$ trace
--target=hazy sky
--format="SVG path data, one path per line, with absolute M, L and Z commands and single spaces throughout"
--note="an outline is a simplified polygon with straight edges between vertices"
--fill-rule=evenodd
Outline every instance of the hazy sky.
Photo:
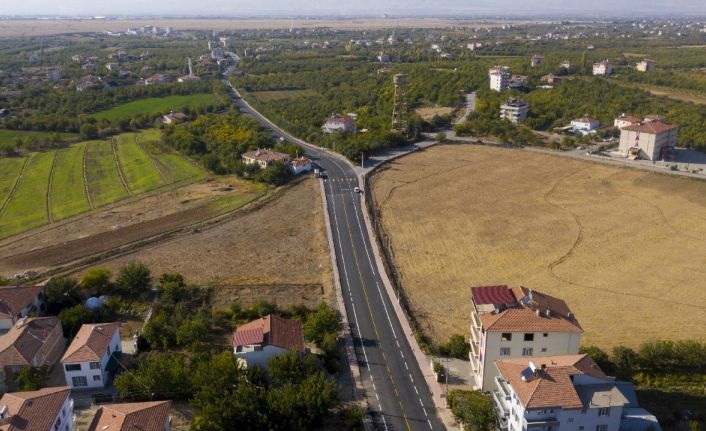
M 509 14 L 521 12 L 594 13 L 609 15 L 618 12 L 625 16 L 635 11 L 641 14 L 650 13 L 670 14 L 689 13 L 706 14 L 706 0 L 499 0 L 354 0 L 346 2 L 339 0 L 181 0 L 160 1 L 140 0 L 0 0 L 0 15 L 27 14 L 56 15 L 102 15 L 113 14 L 136 15 L 144 14 L 177 15 L 197 15 L 232 16 L 252 14 L 313 14 L 390 13 L 439 14 L 456 12 L 471 14 L 476 13 Z

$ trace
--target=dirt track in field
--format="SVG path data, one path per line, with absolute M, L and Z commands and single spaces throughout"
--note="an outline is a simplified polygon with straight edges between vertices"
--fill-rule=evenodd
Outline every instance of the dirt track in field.
M 415 316 L 427 334 L 440 343 L 453 333 L 467 334 L 470 321 L 470 286 L 494 284 L 521 285 L 566 299 L 585 330 L 582 344 L 595 344 L 608 348 L 616 344 L 636 345 L 645 340 L 661 338 L 677 339 L 686 338 L 706 339 L 706 182 L 630 169 L 624 169 L 524 151 L 469 145 L 438 146 L 400 159 L 372 179 L 374 197 L 381 210 L 383 225 L 390 237 L 392 251 Z

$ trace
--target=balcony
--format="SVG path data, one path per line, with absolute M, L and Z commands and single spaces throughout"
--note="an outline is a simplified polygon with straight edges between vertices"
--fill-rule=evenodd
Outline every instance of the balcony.
M 560 423 L 556 418 L 552 417 L 537 419 L 532 419 L 528 420 L 525 418 L 523 418 L 523 422 L 524 428 L 528 430 L 535 430 L 539 429 L 547 431 L 558 430 Z
M 510 397 L 502 394 L 498 389 L 492 392 L 494 404 L 499 417 L 509 417 L 510 409 Z
M 479 328 L 475 326 L 471 326 L 472 341 L 479 342 L 480 342 L 481 336 L 480 330 Z
M 479 328 L 481 327 L 481 323 L 478 315 L 476 312 L 472 312 L 472 327 L 476 327 Z
M 502 378 L 500 376 L 496 376 L 494 380 L 499 393 L 505 398 L 509 401 L 511 397 L 511 393 L 506 381 Z
M 475 358 L 479 358 L 480 350 L 479 344 L 478 343 L 471 340 L 470 344 L 471 350 L 470 348 L 471 356 L 474 356 Z

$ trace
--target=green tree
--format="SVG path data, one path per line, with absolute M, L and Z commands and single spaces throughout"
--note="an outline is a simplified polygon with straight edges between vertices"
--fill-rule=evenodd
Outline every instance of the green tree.
M 268 362 L 267 373 L 273 386 L 279 386 L 289 382 L 297 385 L 309 376 L 323 370 L 321 364 L 315 356 L 310 354 L 305 355 L 301 355 L 297 352 L 290 352 L 284 355 L 275 356 Z
M 193 394 L 193 388 L 190 377 L 190 370 L 183 355 L 176 353 L 150 353 L 142 358 L 138 363 L 137 368 L 130 372 L 122 373 L 115 379 L 114 384 L 121 398 L 133 400 L 145 400 L 149 399 L 162 400 L 167 399 L 180 400 L 189 399 Z
M 447 343 L 440 346 L 440 352 L 445 355 L 460 359 L 467 360 L 469 359 L 469 355 L 470 345 L 461 334 L 455 334 L 450 337 Z
M 94 267 L 87 271 L 81 278 L 81 287 L 90 291 L 92 295 L 96 295 L 97 296 L 110 293 L 112 287 L 111 284 L 112 273 L 108 268 L 100 267 Z
M 323 301 L 314 313 L 309 316 L 303 327 L 304 338 L 319 345 L 321 344 L 326 334 L 337 334 L 340 329 L 340 324 L 337 311 L 325 303 Z
M 58 277 L 50 280 L 45 287 L 45 301 L 47 308 L 49 314 L 57 314 L 65 308 L 71 307 L 81 302 L 81 297 L 79 291 L 79 286 L 76 280 L 70 277 Z
M 117 277 L 116 284 L 119 292 L 125 296 L 134 298 L 145 294 L 151 287 L 151 274 L 149 269 L 145 264 L 138 262 L 132 261 L 120 269 Z
M 337 400 L 337 388 L 335 383 L 326 378 L 323 373 L 320 372 L 305 378 L 300 384 L 289 383 L 270 389 L 267 394 L 267 398 L 269 410 L 269 421 L 272 428 L 282 430 L 308 430 L 314 428 L 321 423 L 323 419 L 329 415 Z
M 449 403 L 454 416 L 466 427 L 472 431 L 490 431 L 495 429 L 495 414 L 492 401 L 488 396 L 479 391 L 466 391 L 453 389 L 449 392 Z
M 178 345 L 188 347 L 194 347 L 198 344 L 202 343 L 207 340 L 210 332 L 210 324 L 202 317 L 196 317 L 198 318 L 191 319 L 180 325 L 176 332 L 176 341 Z
M 67 336 L 72 337 L 77 333 L 81 326 L 85 323 L 91 322 L 92 318 L 92 312 L 82 304 L 77 304 L 72 307 L 64 308 L 59 314 L 63 330 Z
M 31 367 L 21 368 L 17 375 L 19 387 L 17 388 L 21 391 L 34 391 L 40 389 L 45 386 L 47 376 L 47 372 L 40 368 Z

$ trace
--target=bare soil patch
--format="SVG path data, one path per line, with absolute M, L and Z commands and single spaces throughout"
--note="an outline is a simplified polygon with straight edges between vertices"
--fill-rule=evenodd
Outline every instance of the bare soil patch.
M 437 116 L 450 115 L 455 109 L 451 107 L 441 107 L 435 106 L 437 107 L 428 107 L 416 108 L 415 113 L 421 117 L 424 121 L 430 121 L 434 116 L 439 115 Z
M 103 266 L 116 270 L 131 260 L 141 261 L 150 267 L 155 276 L 165 272 L 179 272 L 191 283 L 206 286 L 215 286 L 215 301 L 226 305 L 236 298 L 245 304 L 267 299 L 284 306 L 303 303 L 314 305 L 323 300 L 329 300 L 332 294 L 332 274 L 318 183 L 313 179 L 308 178 L 275 196 L 260 208 L 238 215 L 233 218 L 198 232 L 193 232 L 159 244 L 143 248 L 118 258 L 97 262 L 95 266 Z
M 575 313 L 584 329 L 583 345 L 595 344 L 607 348 L 617 344 L 633 346 L 650 339 L 706 339 L 706 267 L 706 182 L 636 170 L 618 168 L 518 150 L 468 145 L 440 146 L 399 159 L 372 179 L 374 197 L 390 240 L 390 246 L 414 315 L 428 335 L 440 343 L 453 333 L 467 333 L 470 322 L 470 286 L 493 284 L 521 285 L 564 298 Z
M 0 274 L 10 275 L 27 270 L 41 271 L 85 257 L 111 250 L 120 246 L 181 227 L 193 224 L 218 215 L 262 195 L 265 191 L 264 187 L 234 178 L 220 178 L 215 181 L 193 184 L 182 188 L 155 193 L 143 198 L 131 200 L 18 235 L 0 241 Z

